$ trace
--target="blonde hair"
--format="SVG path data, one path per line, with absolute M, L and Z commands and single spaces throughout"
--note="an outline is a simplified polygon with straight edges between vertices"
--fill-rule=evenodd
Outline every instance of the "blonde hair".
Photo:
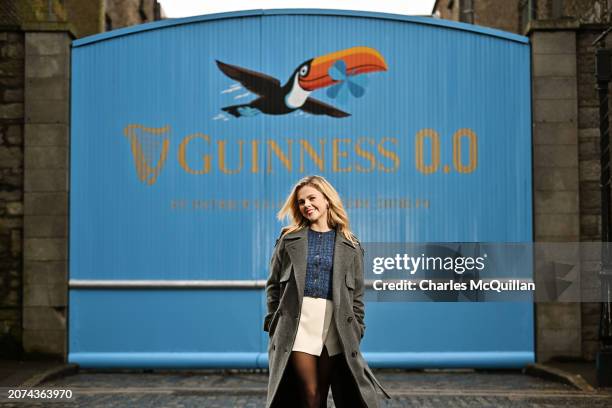
M 287 197 L 283 206 L 277 214 L 277 218 L 282 221 L 285 218 L 289 218 L 292 224 L 283 228 L 280 236 L 308 227 L 309 222 L 300 211 L 297 196 L 299 190 L 305 186 L 311 186 L 319 191 L 329 203 L 329 207 L 327 211 L 327 221 L 330 228 L 335 228 L 345 236 L 347 240 L 356 245 L 357 239 L 350 229 L 348 217 L 338 193 L 334 188 L 324 177 L 316 175 L 311 175 L 303 178 L 296 183 Z

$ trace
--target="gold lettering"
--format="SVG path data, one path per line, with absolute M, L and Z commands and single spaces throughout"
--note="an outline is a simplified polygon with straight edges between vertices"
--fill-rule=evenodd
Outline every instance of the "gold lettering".
M 217 142 L 218 146 L 218 157 L 219 162 L 218 164 L 219 168 L 223 173 L 228 174 L 235 174 L 240 172 L 243 166 L 243 141 L 238 139 L 239 151 L 239 164 L 237 169 L 232 170 L 228 170 L 225 163 L 226 161 L 226 140 L 220 140 Z
M 186 158 L 186 150 L 189 143 L 194 139 L 199 138 L 203 140 L 208 143 L 210 143 L 210 139 L 209 136 L 199 133 L 195 133 L 186 137 L 181 143 L 179 147 L 179 151 L 178 158 L 180 166 L 188 173 L 198 175 L 205 174 L 210 172 L 211 162 L 210 155 L 207 154 L 202 156 L 204 164 L 203 168 L 200 170 L 195 170 L 190 167 L 187 163 Z
M 278 157 L 290 173 L 292 168 L 291 153 L 292 140 L 287 138 L 288 146 L 288 157 L 283 153 L 277 143 L 274 140 L 270 139 L 266 141 L 268 146 L 267 153 L 267 173 L 272 173 L 272 151 Z
M 351 172 L 351 167 L 341 168 L 339 166 L 339 162 L 340 158 L 348 156 L 348 152 L 339 150 L 339 143 L 350 143 L 352 139 L 346 138 L 338 139 L 334 138 L 332 144 L 332 170 L 335 172 Z
M 320 139 L 321 149 L 321 155 L 319 156 L 315 151 L 311 144 L 306 140 L 301 139 L 299 142 L 300 144 L 300 173 L 304 173 L 304 149 L 315 163 L 321 172 L 325 172 L 324 151 L 325 139 Z
M 478 147 L 477 136 L 471 129 L 463 128 L 454 133 L 453 138 L 453 161 L 455 169 L 460 173 L 471 173 L 476 169 L 478 160 Z M 461 156 L 462 140 L 463 138 L 467 138 L 469 145 L 469 161 L 468 165 L 463 165 Z
M 367 144 L 374 145 L 375 141 L 373 139 L 363 137 L 358 139 L 355 145 L 355 151 L 358 156 L 366 158 L 370 161 L 370 168 L 365 169 L 359 164 L 355 165 L 357 172 L 370 172 L 374 170 L 376 166 L 376 159 L 373 153 L 363 150 L 361 146 L 362 141 L 367 141 Z
M 384 144 L 388 141 L 395 145 L 397 145 L 398 142 L 396 138 L 386 137 L 382 138 L 378 145 L 378 152 L 382 155 L 380 156 L 386 157 L 392 160 L 394 164 L 393 168 L 388 168 L 379 163 L 379 170 L 386 172 L 391 172 L 395 171 L 399 168 L 400 164 L 400 160 L 397 154 L 393 151 L 388 150 L 384 148 Z
M 425 174 L 431 174 L 437 170 L 440 162 L 440 145 L 438 133 L 431 129 L 423 129 L 416 133 L 415 144 L 415 162 L 417 170 Z M 425 164 L 424 155 L 424 142 L 425 138 L 429 138 L 431 142 L 431 154 L 432 162 L 428 165 Z
M 252 147 L 251 157 L 252 159 L 251 168 L 251 172 L 253 173 L 257 173 L 259 172 L 258 163 L 258 145 L 259 141 L 257 140 L 253 140 L 251 141 Z

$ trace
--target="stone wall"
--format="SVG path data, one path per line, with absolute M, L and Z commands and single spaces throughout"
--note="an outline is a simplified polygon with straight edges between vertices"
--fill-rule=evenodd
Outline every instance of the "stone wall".
M 117 19 L 116 28 L 159 19 L 162 13 L 157 0 L 94 0 L 86 2 L 78 0 L 0 0 L 0 119 L 0 357 L 19 358 L 25 353 L 65 358 L 67 349 L 68 238 L 70 42 L 73 38 L 97 33 L 105 30 L 104 18 L 107 10 Z
M 576 101 L 577 88 L 576 51 L 576 34 L 574 29 L 558 29 L 549 26 L 535 29 L 530 34 L 532 46 L 533 152 L 534 242 L 578 242 L 580 237 L 578 134 L 578 113 Z M 543 362 L 555 356 L 576 357 L 581 356 L 581 308 L 579 303 L 537 303 L 536 308 L 536 360 Z M 576 253 L 574 263 L 579 265 L 580 257 Z
M 23 174 L 23 157 L 24 85 L 24 35 L 19 31 L 0 31 L 0 206 L 0 358 L 20 353 L 22 340 L 21 324 L 22 324 L 21 296 L 22 276 Z
M 580 165 L 580 201 L 581 219 L 580 223 L 581 241 L 601 241 L 601 236 L 600 152 L 599 123 L 599 101 L 596 87 L 595 68 L 595 54 L 596 50 L 592 43 L 606 27 L 602 26 L 582 27 L 577 33 L 578 104 L 579 116 L 579 128 L 578 132 L 580 149 L 579 161 Z M 593 360 L 599 348 L 598 334 L 600 313 L 600 303 L 582 303 L 582 332 L 583 342 L 582 353 L 586 359 Z M 599 259 L 592 259 L 591 262 L 583 262 L 581 285 L 584 291 L 598 290 L 601 284 L 598 276 L 599 268 Z M 612 46 L 611 37 L 608 41 L 608 46 Z
M 67 310 L 68 209 L 69 127 L 70 46 L 71 38 L 68 32 L 26 32 L 25 37 L 26 68 L 25 105 L 25 132 L 24 257 L 23 346 L 26 352 L 66 356 L 67 336 L 66 324 Z
M 66 13 L 66 19 L 70 22 L 74 29 L 75 34 L 78 38 L 96 34 L 104 31 L 104 6 L 105 0 L 89 0 L 85 1 L 81 0 L 64 0 L 63 2 Z
M 107 29 L 115 29 L 157 20 L 161 19 L 161 9 L 156 0 L 105 0 L 105 16 L 107 23 Z
M 483 25 L 510 32 L 518 32 L 520 28 L 518 23 L 519 19 L 518 12 L 519 14 L 518 0 L 506 0 L 502 1 L 498 0 L 474 0 L 474 24 Z
M 489 27 L 512 32 L 519 32 L 518 14 L 519 12 L 518 6 L 519 0 L 471 0 L 473 8 L 473 24 Z M 449 20 L 460 21 L 460 9 L 464 7 L 465 0 L 437 0 L 434 6 L 433 14 L 440 18 Z
M 563 0 L 562 15 L 556 17 L 569 17 L 576 18 L 582 24 L 590 24 L 595 23 L 600 24 L 605 23 L 610 21 L 610 7 L 612 4 L 609 0 Z
M 601 237 L 600 215 L 598 103 L 594 73 L 595 50 L 591 43 L 605 29 L 611 18 L 612 0 L 530 0 L 536 9 L 535 18 L 527 29 L 532 42 L 533 68 L 534 207 L 535 237 L 536 241 L 598 241 Z M 540 304 L 536 306 L 536 336 L 538 359 L 543 360 L 555 356 L 580 356 L 592 361 L 599 347 L 598 336 L 600 304 L 596 303 L 576 304 Z M 518 0 L 473 0 L 475 11 L 473 23 L 523 34 L 518 13 Z M 583 292 L 591 291 L 600 285 L 598 275 L 599 266 L 597 254 L 589 254 L 580 260 L 580 285 Z M 435 7 L 443 18 L 459 21 L 458 2 L 452 2 L 452 9 L 447 9 L 448 0 L 438 0 Z M 612 35 L 606 45 L 612 48 Z M 502 13 L 498 12 L 501 6 L 508 10 Z M 510 12 L 516 6 L 517 14 Z

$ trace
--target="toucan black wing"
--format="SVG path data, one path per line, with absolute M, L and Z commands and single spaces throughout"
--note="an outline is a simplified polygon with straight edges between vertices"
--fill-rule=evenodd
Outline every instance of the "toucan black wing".
M 220 61 L 216 60 L 217 65 L 222 72 L 229 77 L 239 82 L 250 91 L 262 96 L 271 94 L 273 90 L 281 88 L 280 81 L 273 77 L 257 72 L 236 66 L 226 64 Z
M 350 116 L 350 114 L 313 98 L 309 97 L 301 108 L 304 111 L 316 115 L 327 115 L 332 117 L 341 118 Z

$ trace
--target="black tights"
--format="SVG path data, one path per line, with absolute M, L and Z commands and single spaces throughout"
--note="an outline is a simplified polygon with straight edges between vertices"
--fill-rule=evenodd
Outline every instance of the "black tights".
M 337 356 L 330 357 L 324 345 L 321 356 L 317 356 L 302 352 L 296 351 L 292 351 L 290 359 L 299 384 L 300 393 L 301 393 L 302 408 L 327 408 L 327 400 L 332 374 Z

